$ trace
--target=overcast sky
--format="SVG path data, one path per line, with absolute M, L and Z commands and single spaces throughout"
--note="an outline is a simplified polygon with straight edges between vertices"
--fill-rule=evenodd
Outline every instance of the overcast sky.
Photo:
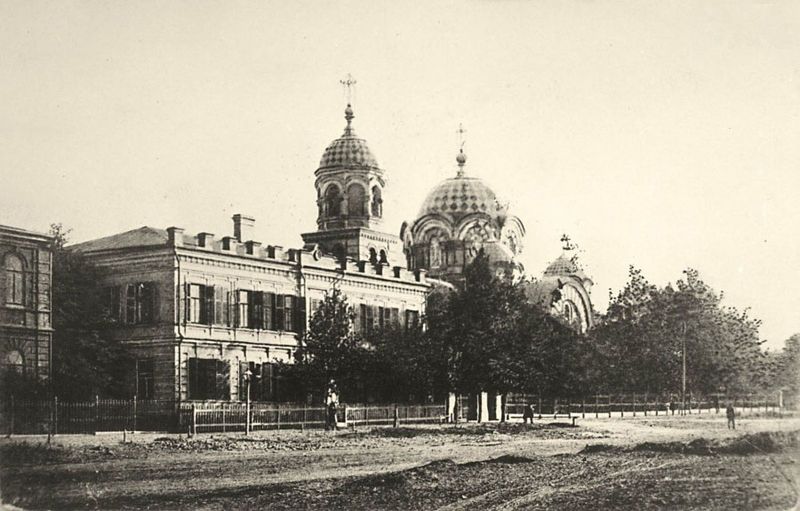
M 732 304 L 763 320 L 762 335 L 776 349 L 800 326 L 800 1 L 598 1 L 334 2 L 1 1 L 0 12 L 0 223 L 42 231 L 58 221 L 73 229 L 72 241 L 82 241 L 146 225 L 230 234 L 232 213 L 254 214 L 258 237 L 265 243 L 300 246 L 299 233 L 315 229 L 314 173 L 325 146 L 342 133 L 344 100 L 339 80 L 351 72 L 357 80 L 354 127 L 368 142 L 388 176 L 384 229 L 397 234 L 402 220 L 413 220 L 429 188 L 455 173 L 458 123 L 466 126 L 467 173 L 483 178 L 512 206 L 527 228 L 523 260 L 529 273 L 537 275 L 560 253 L 559 236 L 566 231 L 581 247 L 583 260 L 596 283 L 592 299 L 604 311 L 609 290 L 625 285 L 628 264 L 640 266 L 651 281 L 662 285 L 680 278 L 685 267 L 693 267 Z

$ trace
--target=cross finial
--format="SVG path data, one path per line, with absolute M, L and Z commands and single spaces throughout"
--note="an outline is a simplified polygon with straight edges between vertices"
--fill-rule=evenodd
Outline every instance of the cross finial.
M 466 155 L 464 154 L 463 147 L 465 142 L 464 138 L 464 134 L 467 131 L 463 128 L 463 124 L 460 123 L 457 131 L 456 132 L 458 137 L 459 145 L 459 152 L 456 159 L 459 167 L 457 174 L 457 177 L 462 177 L 464 173 L 463 167 L 464 167 L 466 160 Z
M 560 240 L 563 244 L 562 246 L 563 250 L 568 251 L 574 250 L 576 246 L 572 243 L 571 239 L 567 234 L 563 234 Z
M 458 136 L 459 150 L 463 150 L 465 139 L 464 135 L 466 131 L 463 126 L 463 124 L 459 123 L 459 126 L 457 131 L 456 132 Z
M 353 91 L 357 82 L 349 72 L 345 78 L 345 79 L 340 80 L 340 83 L 343 87 L 343 91 L 345 94 L 348 106 L 352 101 Z

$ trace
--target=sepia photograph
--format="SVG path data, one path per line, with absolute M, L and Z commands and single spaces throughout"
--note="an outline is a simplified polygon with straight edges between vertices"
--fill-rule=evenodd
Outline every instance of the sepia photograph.
M 297 0 L 0 0 L 0 511 L 29 510 L 781 510 L 800 510 L 800 4 L 793 0 L 408 0 Z

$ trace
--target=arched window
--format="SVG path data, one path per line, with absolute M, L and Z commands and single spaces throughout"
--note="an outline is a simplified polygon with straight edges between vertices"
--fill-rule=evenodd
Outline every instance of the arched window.
M 378 262 L 378 257 L 375 248 L 369 248 L 369 261 L 374 264 Z
M 7 304 L 14 305 L 25 305 L 25 278 L 24 265 L 22 259 L 14 254 L 9 254 L 5 257 L 6 287 L 6 294 L 5 299 Z
M 331 217 L 339 216 L 341 213 L 341 203 L 342 199 L 340 190 L 337 185 L 332 185 L 326 190 L 325 197 L 325 210 L 326 216 Z
M 5 369 L 11 372 L 22 375 L 24 372 L 25 367 L 24 364 L 24 357 L 20 351 L 14 350 L 7 354 L 4 361 Z
M 436 268 L 442 266 L 442 251 L 440 242 L 438 237 L 435 236 L 431 238 L 429 246 L 430 259 L 430 268 Z
M 365 192 L 363 186 L 356 184 L 352 184 L 347 188 L 348 204 L 348 216 L 365 216 Z
M 380 187 L 374 186 L 372 189 L 371 216 L 380 217 L 382 216 L 382 196 Z
M 387 255 L 385 250 L 380 250 L 379 258 L 379 262 L 382 264 L 388 264 L 388 262 Z

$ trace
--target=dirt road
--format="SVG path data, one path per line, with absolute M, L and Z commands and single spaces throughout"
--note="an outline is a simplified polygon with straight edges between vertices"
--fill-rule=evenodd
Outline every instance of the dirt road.
M 745 433 L 800 430 L 800 418 L 743 419 L 737 432 L 728 431 L 722 418 L 711 415 L 682 418 L 668 417 L 585 419 L 575 429 L 561 425 L 470 425 L 406 428 L 351 432 L 294 432 L 262 433 L 245 440 L 242 436 L 201 436 L 190 441 L 174 436 L 135 435 L 133 443 L 121 444 L 119 435 L 100 437 L 58 437 L 56 449 L 29 447 L 42 439 L 17 438 L 0 441 L 4 500 L 26 508 L 229 509 L 233 508 L 308 509 L 472 509 L 476 508 L 537 509 L 561 504 L 640 509 L 645 508 L 739 508 L 780 509 L 795 498 L 793 485 L 799 480 L 796 450 L 773 454 L 701 456 L 670 452 L 639 452 L 623 449 L 644 442 L 688 442 L 700 438 L 720 440 Z M 587 445 L 621 446 L 622 450 L 579 454 Z

